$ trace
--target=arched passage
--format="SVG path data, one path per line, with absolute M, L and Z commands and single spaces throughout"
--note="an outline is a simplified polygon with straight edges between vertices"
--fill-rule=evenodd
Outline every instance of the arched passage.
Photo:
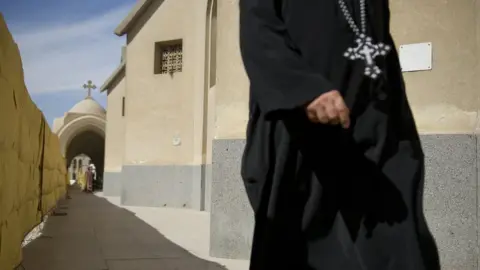
M 66 158 L 68 166 L 71 164 L 74 158 L 82 154 L 88 156 L 95 165 L 97 173 L 97 177 L 101 177 L 103 179 L 105 151 L 105 129 L 106 123 L 104 118 L 93 115 L 86 115 L 75 118 L 62 127 L 58 133 L 58 135 L 62 152 Z
M 83 154 L 89 157 L 97 169 L 97 175 L 103 176 L 104 161 L 105 151 L 105 141 L 103 136 L 99 134 L 95 131 L 90 130 L 86 130 L 76 135 L 70 142 L 67 147 L 66 154 L 67 164 L 70 164 L 73 158 L 82 154 Z

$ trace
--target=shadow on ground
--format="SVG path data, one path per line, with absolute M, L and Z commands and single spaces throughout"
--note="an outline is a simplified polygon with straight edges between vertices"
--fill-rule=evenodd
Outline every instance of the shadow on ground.
M 105 199 L 91 194 L 85 194 L 75 189 L 70 192 L 73 199 L 61 201 L 57 211 L 64 214 L 49 217 L 42 235 L 25 247 L 23 252 L 24 256 L 23 266 L 25 270 L 191 270 L 222 270 L 227 269 L 216 263 L 200 259 L 167 239 L 162 234 L 129 211 L 112 204 Z

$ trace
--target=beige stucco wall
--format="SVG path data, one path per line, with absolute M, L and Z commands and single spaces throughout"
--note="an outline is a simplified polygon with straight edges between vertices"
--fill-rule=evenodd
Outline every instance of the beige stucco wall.
M 218 15 L 217 50 L 217 79 L 215 103 L 216 120 L 215 125 L 215 139 L 236 139 L 245 137 L 245 128 L 248 118 L 248 90 L 249 84 L 240 55 L 238 36 L 239 35 L 238 18 L 238 1 L 218 1 Z
M 162 5 L 158 5 L 163 1 L 157 0 L 152 6 L 159 8 L 151 8 L 152 14 L 146 13 L 127 35 L 127 58 L 126 105 L 125 164 L 162 165 L 187 164 L 201 164 L 202 158 L 204 98 L 205 44 L 205 29 L 207 0 L 165 0 Z M 154 42 L 183 39 L 183 72 L 172 75 L 154 74 Z M 175 146 L 173 142 L 176 137 L 180 138 L 182 144 Z
M 398 46 L 404 44 L 422 42 L 432 42 L 434 53 L 433 71 L 404 73 L 407 86 L 407 91 L 416 119 L 419 130 L 423 133 L 460 133 L 473 132 L 475 128 L 479 101 L 477 70 L 478 50 L 476 19 L 477 12 L 476 1 L 468 0 L 447 0 L 443 1 L 431 0 L 406 0 L 402 1 L 390 1 L 392 17 L 391 24 L 392 32 Z M 247 117 L 248 83 L 239 54 L 238 35 L 238 1 L 219 1 L 218 12 L 219 21 L 218 32 L 218 68 L 217 75 L 215 139 L 244 138 Z
M 122 100 L 125 95 L 125 78 L 122 76 L 111 90 L 109 90 L 107 101 L 106 129 L 105 150 L 105 172 L 120 172 L 122 168 L 125 148 L 125 119 L 122 115 Z
M 475 129 L 477 118 L 477 111 L 480 107 L 478 86 L 479 76 L 477 65 L 479 54 L 477 38 L 478 27 L 476 22 L 478 11 L 476 1 L 468 0 L 447 0 L 443 1 L 431 0 L 410 0 L 406 1 L 390 1 L 392 17 L 391 22 L 392 32 L 397 45 L 422 42 L 432 42 L 433 52 L 433 70 L 424 72 L 404 73 L 407 86 L 407 92 L 420 132 L 425 133 L 472 133 Z
M 217 81 L 217 39 L 218 17 L 217 19 L 218 11 L 217 9 L 218 5 L 218 0 L 207 0 L 207 20 L 205 32 L 206 34 L 205 61 L 204 84 L 204 88 L 206 92 L 203 97 L 207 103 L 204 103 L 204 113 L 205 113 L 202 125 L 204 126 L 205 145 L 203 153 L 203 163 L 208 164 L 212 164 L 212 150 L 215 127 L 215 121 L 216 117 L 215 108 L 215 100 L 216 92 L 215 92 Z
M 61 128 L 64 124 L 64 117 L 58 117 L 60 118 L 55 118 L 53 122 L 52 132 L 57 133 Z

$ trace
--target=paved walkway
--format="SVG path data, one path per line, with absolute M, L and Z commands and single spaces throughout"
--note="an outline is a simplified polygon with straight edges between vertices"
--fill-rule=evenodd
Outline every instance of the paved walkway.
M 83 193 L 77 190 L 72 190 L 71 195 L 73 199 L 60 202 L 59 211 L 67 215 L 50 216 L 45 226 L 42 236 L 32 242 L 24 248 L 24 260 L 23 265 L 26 270 L 221 270 L 225 269 L 234 270 L 245 270 L 249 268 L 247 261 L 221 260 L 208 257 L 209 221 L 208 213 L 188 210 L 139 207 L 120 207 L 117 198 L 103 198 L 101 193 L 95 195 Z

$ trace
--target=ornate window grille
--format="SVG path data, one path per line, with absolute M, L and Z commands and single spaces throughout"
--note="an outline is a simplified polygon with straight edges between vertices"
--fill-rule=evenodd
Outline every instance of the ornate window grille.
M 161 42 L 156 44 L 155 48 L 156 52 L 155 67 L 155 74 L 171 74 L 179 72 L 182 72 L 183 64 L 183 46 L 181 41 L 176 41 L 174 42 Z

